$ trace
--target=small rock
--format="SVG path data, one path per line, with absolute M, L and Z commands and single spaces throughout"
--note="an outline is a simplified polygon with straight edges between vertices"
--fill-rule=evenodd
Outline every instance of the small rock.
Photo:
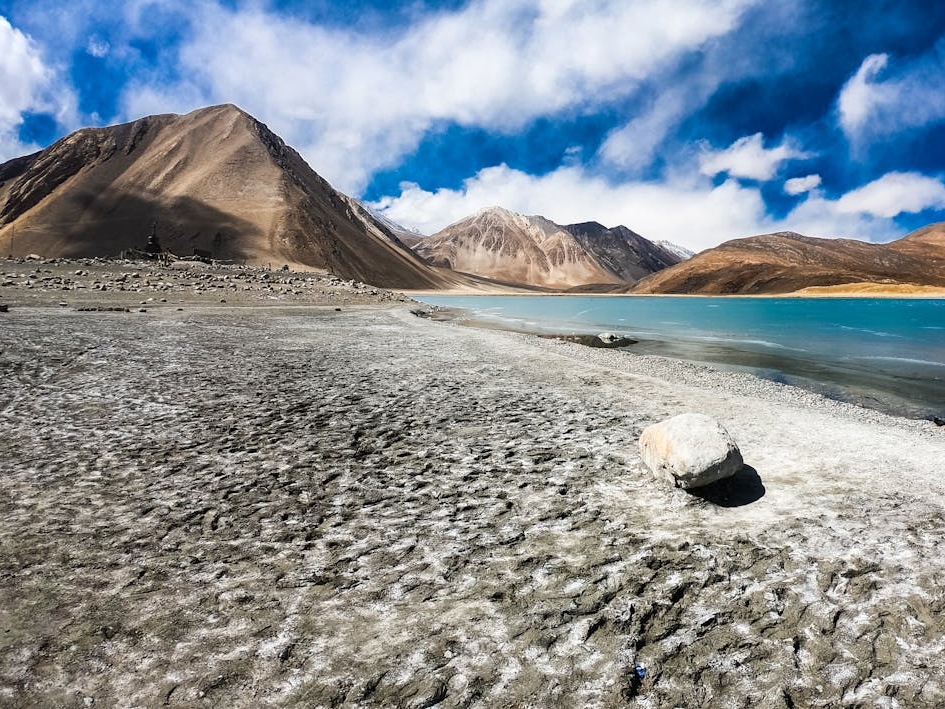
M 677 486 L 686 489 L 701 487 L 733 475 L 743 467 L 743 460 L 739 449 L 733 438 L 714 418 L 701 414 L 685 413 L 652 425 L 643 430 L 639 440 L 639 448 L 644 462 L 657 475 Z
M 60 302 L 58 303 L 59 307 L 68 307 L 68 303 L 66 302 Z
M 598 339 L 602 342 L 606 343 L 610 343 L 623 338 L 620 336 L 611 332 L 606 332 L 598 335 Z

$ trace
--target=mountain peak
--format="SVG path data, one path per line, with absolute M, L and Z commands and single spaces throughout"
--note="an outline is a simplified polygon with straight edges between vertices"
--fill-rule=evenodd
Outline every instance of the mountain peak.
M 187 114 L 149 116 L 126 124 L 78 131 L 35 154 L 0 165 L 0 253 L 37 253 L 49 257 L 116 255 L 125 249 L 142 249 L 152 228 L 161 246 L 182 257 L 202 251 L 217 259 L 256 264 L 287 264 L 327 270 L 337 275 L 387 287 L 418 288 L 437 287 L 444 278 L 424 264 L 353 200 L 336 191 L 307 164 L 302 157 L 263 124 L 232 103 L 198 109 Z
M 610 286 L 625 285 L 678 261 L 678 257 L 623 227 L 610 230 L 595 222 L 565 227 L 540 216 L 525 216 L 493 205 L 451 225 L 414 246 L 415 250 L 432 264 L 501 281 L 555 289 L 565 289 L 584 286 Z
M 524 215 L 513 211 L 501 206 L 495 205 L 483 208 L 477 211 L 474 216 L 477 217 L 490 216 L 502 219 L 527 219 Z

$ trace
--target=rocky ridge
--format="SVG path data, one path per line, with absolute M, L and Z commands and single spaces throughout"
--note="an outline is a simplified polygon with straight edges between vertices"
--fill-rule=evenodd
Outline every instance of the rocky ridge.
M 698 254 L 692 258 L 646 278 L 631 289 L 636 293 L 721 294 L 760 294 L 787 293 L 809 288 L 842 286 L 849 284 L 871 284 L 883 286 L 945 287 L 945 224 L 928 227 L 886 244 L 877 244 L 849 239 L 828 239 L 808 237 L 790 231 L 732 240 Z
M 413 248 L 431 264 L 500 281 L 553 289 L 565 289 L 593 285 L 614 286 L 634 282 L 644 276 L 678 262 L 680 257 L 621 226 L 610 230 L 595 222 L 562 226 L 540 216 L 524 216 L 499 207 L 492 207 L 451 225 L 429 237 L 417 240 Z
M 184 257 L 199 251 L 218 259 L 248 264 L 286 263 L 298 268 L 324 268 L 337 276 L 389 287 L 433 288 L 463 280 L 428 267 L 362 205 L 337 191 L 311 169 L 299 154 L 261 123 L 233 105 L 223 105 L 198 110 L 184 116 L 158 115 L 117 126 L 84 129 L 65 137 L 41 152 L 0 165 L 0 254 L 23 256 L 34 252 L 46 257 L 115 256 L 126 249 L 142 249 L 152 229 L 162 247 Z

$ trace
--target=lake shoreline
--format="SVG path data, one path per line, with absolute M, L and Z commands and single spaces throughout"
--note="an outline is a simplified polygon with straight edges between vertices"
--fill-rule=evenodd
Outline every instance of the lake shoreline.
M 837 400 L 877 409 L 894 415 L 926 420 L 945 417 L 945 343 L 922 345 L 928 350 L 912 356 L 899 340 L 886 333 L 873 333 L 876 305 L 904 311 L 895 327 L 906 328 L 905 315 L 919 302 L 938 309 L 938 302 L 878 299 L 852 299 L 848 301 L 809 299 L 831 309 L 840 320 L 807 334 L 804 323 L 765 322 L 765 318 L 784 317 L 791 312 L 813 317 L 805 299 L 760 300 L 738 298 L 724 302 L 715 298 L 665 299 L 653 295 L 645 308 L 625 310 L 614 303 L 644 305 L 640 300 L 604 299 L 573 295 L 570 301 L 510 298 L 507 311 L 500 296 L 455 297 L 426 297 L 432 318 L 453 320 L 474 327 L 496 328 L 545 336 L 594 336 L 604 331 L 636 341 L 625 351 L 669 357 L 712 367 L 744 372 L 769 380 L 800 387 Z M 726 302 L 744 312 L 753 329 L 738 332 L 739 324 L 718 319 Z M 842 316 L 852 309 L 858 309 L 857 319 L 844 326 Z M 682 321 L 661 330 L 658 321 L 664 318 Z M 542 302 L 561 304 L 562 308 L 543 308 Z M 692 330 L 686 326 L 686 318 L 694 319 Z M 707 310 L 698 310 L 700 302 L 709 304 Z M 937 310 L 927 315 L 934 323 Z M 597 320 L 593 327 L 584 321 Z M 923 338 L 934 337 L 930 330 Z

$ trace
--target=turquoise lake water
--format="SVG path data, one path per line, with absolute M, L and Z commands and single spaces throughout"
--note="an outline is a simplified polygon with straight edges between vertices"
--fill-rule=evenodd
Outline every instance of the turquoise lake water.
M 640 340 L 628 350 L 667 356 L 751 372 L 762 377 L 814 390 L 831 397 L 914 418 L 945 417 L 945 299 L 847 298 L 646 297 L 528 296 L 425 296 L 419 299 L 433 305 L 463 310 L 463 317 L 482 324 L 535 333 L 590 334 L 612 332 Z

